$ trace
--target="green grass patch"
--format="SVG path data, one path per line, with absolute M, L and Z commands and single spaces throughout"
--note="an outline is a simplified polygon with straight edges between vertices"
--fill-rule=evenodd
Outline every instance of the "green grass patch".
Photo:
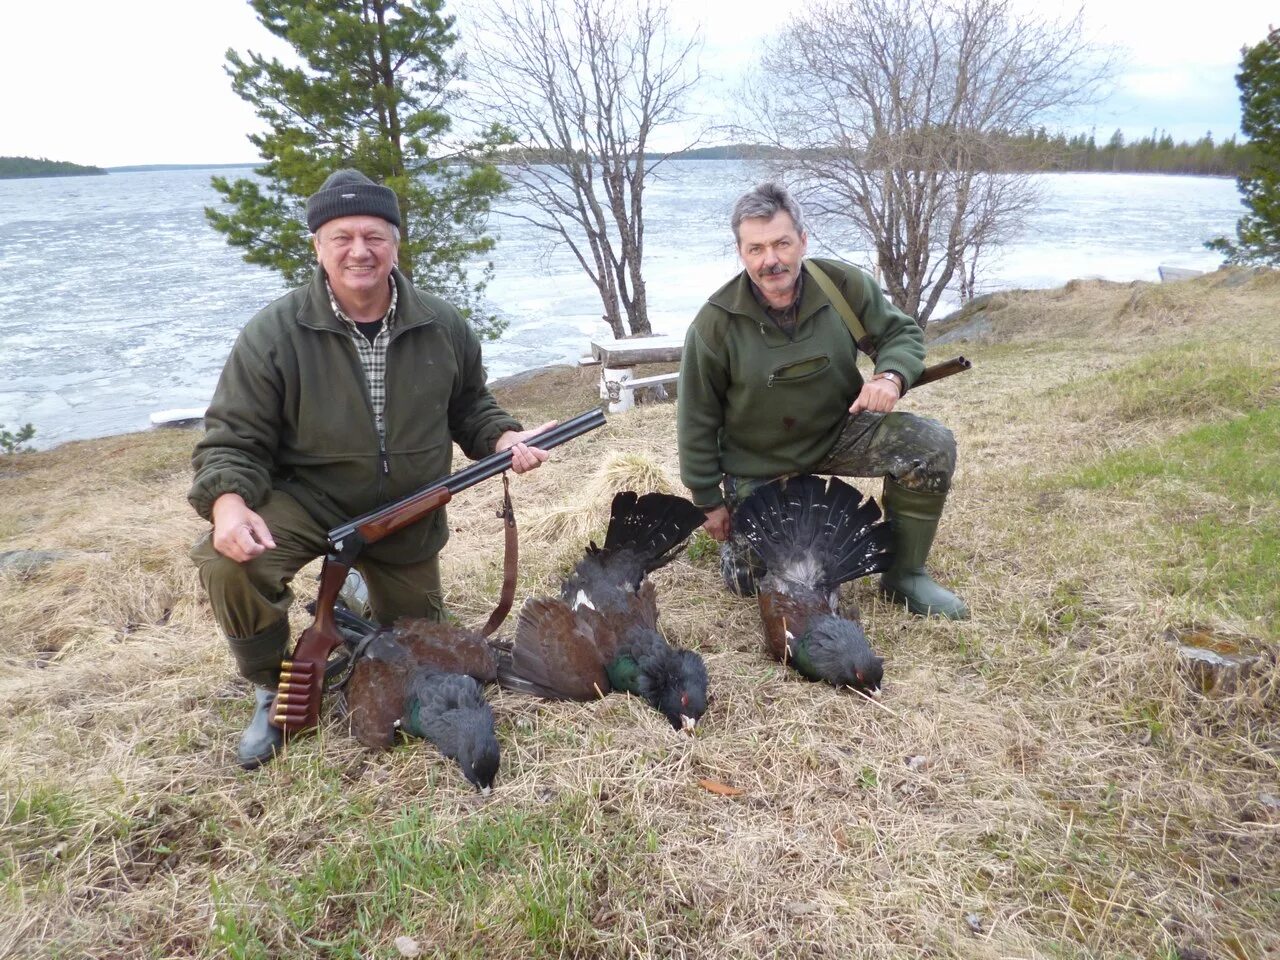
M 1153 544 L 1166 553 L 1160 560 L 1161 578 L 1171 592 L 1216 596 L 1222 605 L 1239 616 L 1260 621 L 1271 635 L 1280 634 L 1280 592 L 1276 585 L 1276 570 L 1280 568 L 1280 406 L 1272 406 L 1223 423 L 1204 425 L 1156 446 L 1114 454 L 1074 474 L 1067 483 L 1091 489 L 1114 488 L 1133 492 L 1149 484 L 1160 483 L 1158 494 L 1164 501 L 1153 524 Z
M 1280 350 L 1276 346 L 1233 343 L 1216 344 L 1209 350 L 1202 344 L 1184 344 L 1155 352 L 1119 369 L 1056 387 L 1047 396 L 1062 396 L 1070 413 L 1081 419 L 1089 419 L 1101 412 L 1125 422 L 1174 417 L 1221 417 L 1255 411 L 1280 402 Z
M 379 948 L 393 951 L 392 942 L 399 935 L 413 936 L 435 956 L 483 956 L 491 952 L 532 957 L 574 955 L 589 947 L 593 928 L 589 913 L 596 898 L 592 891 L 610 862 L 625 862 L 623 846 L 637 846 L 623 836 L 610 837 L 604 851 L 585 829 L 586 804 L 568 801 L 531 811 L 507 810 L 491 815 L 482 812 L 460 825 L 441 825 L 426 808 L 407 809 L 391 825 L 371 825 L 326 848 L 310 866 L 291 879 L 278 876 L 260 879 L 248 890 L 224 883 L 212 890 L 216 906 L 213 940 L 223 954 L 244 959 L 305 953 L 328 958 L 363 958 Z

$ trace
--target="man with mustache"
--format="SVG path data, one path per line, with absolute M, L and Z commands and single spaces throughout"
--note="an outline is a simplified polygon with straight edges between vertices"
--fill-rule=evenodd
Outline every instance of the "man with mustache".
M 238 762 L 248 770 L 270 761 L 283 743 L 282 733 L 268 722 L 290 629 L 291 581 L 300 568 L 327 550 L 327 530 L 450 474 L 454 442 L 473 460 L 511 448 L 514 472 L 536 469 L 549 454 L 525 442 L 550 424 L 528 431 L 499 407 L 487 388 L 479 341 L 467 320 L 446 301 L 415 287 L 398 268 L 400 213 L 397 194 L 349 168 L 332 173 L 305 205 L 318 265 L 311 282 L 270 304 L 248 322 L 233 347 L 205 416 L 206 433 L 193 452 L 194 482 L 187 497 L 199 514 L 213 524 L 191 554 L 240 674 L 256 686 L 256 710 L 239 743 Z M 374 617 L 387 626 L 400 617 L 445 619 L 438 554 L 449 536 L 443 509 L 363 550 L 356 564 L 366 581 Z
M 721 544 L 722 571 L 728 589 L 741 594 L 755 593 L 753 558 L 732 538 L 732 511 L 757 486 L 777 477 L 801 473 L 884 477 L 882 503 L 893 530 L 895 562 L 881 577 L 880 592 L 917 614 L 962 619 L 969 615 L 963 600 L 934 581 L 923 567 L 940 520 L 955 465 L 955 442 L 950 430 L 933 420 L 893 409 L 924 368 L 923 334 L 917 323 L 890 303 L 870 276 L 845 263 L 823 259 L 805 261 L 807 235 L 799 203 L 781 185 L 765 182 L 737 199 L 730 219 L 744 270 L 708 298 L 687 332 L 678 386 L 678 443 L 682 479 L 706 514 L 705 530 Z M 875 356 L 875 374 L 865 382 L 855 364 L 859 347 L 840 312 L 845 303 L 862 323 Z M 846 302 L 838 307 L 828 289 Z

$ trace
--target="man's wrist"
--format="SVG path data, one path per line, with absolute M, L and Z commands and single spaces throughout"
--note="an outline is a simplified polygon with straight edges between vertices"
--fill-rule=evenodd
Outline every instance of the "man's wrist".
M 889 370 L 874 374 L 872 380 L 887 380 L 895 384 L 899 397 L 905 392 L 905 380 L 903 376 L 896 371 Z

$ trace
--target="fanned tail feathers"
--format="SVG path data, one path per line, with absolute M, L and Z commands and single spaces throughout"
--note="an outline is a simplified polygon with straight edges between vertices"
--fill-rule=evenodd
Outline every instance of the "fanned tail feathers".
M 705 520 L 704 512 L 687 499 L 676 495 L 654 492 L 638 496 L 634 491 L 624 491 L 615 495 L 611 508 L 611 516 L 603 551 L 609 553 L 631 548 L 643 559 L 645 574 L 663 566 L 673 558 L 693 531 L 699 528 Z
M 801 475 L 768 483 L 751 494 L 734 513 L 735 535 L 746 540 L 771 573 L 805 582 L 809 586 L 826 591 L 844 582 L 888 569 L 892 562 L 890 530 L 876 502 L 851 485 L 835 477 L 827 481 L 813 475 Z

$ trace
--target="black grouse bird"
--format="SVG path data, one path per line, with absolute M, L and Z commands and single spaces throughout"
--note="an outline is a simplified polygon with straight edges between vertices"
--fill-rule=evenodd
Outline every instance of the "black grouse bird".
M 499 766 L 499 745 L 496 738 L 493 713 L 483 694 L 483 685 L 496 679 L 496 660 L 486 641 L 474 632 L 453 624 L 405 618 L 388 628 L 379 628 L 342 609 L 335 612 L 344 629 L 372 632 L 354 666 L 344 691 L 352 734 L 368 747 L 387 748 L 394 744 L 397 731 L 432 742 L 443 755 L 457 762 L 465 778 L 485 794 L 491 789 Z
M 734 533 L 756 553 L 766 567 L 757 595 L 768 653 L 807 677 L 878 696 L 884 662 L 872 652 L 861 623 L 838 613 L 838 585 L 887 568 L 892 562 L 890 531 L 876 502 L 836 477 L 827 481 L 809 474 L 771 482 L 752 493 L 733 514 Z
M 670 561 L 705 518 L 703 511 L 684 498 L 670 494 L 621 492 L 614 497 L 604 547 L 590 543 L 585 555 L 562 584 L 561 599 L 529 599 L 520 611 L 514 642 L 500 646 L 498 680 L 504 687 L 550 699 L 591 700 L 614 691 L 634 693 L 663 714 L 675 729 L 691 733 L 706 709 L 708 678 L 703 660 L 696 652 L 672 648 L 657 630 L 656 593 L 646 575 Z

